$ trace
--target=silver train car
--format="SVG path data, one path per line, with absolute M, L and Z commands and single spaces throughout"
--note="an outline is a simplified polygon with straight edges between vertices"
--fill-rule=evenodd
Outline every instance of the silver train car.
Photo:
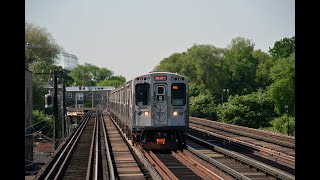
M 137 77 L 127 82 L 123 85 L 110 92 L 108 109 L 110 113 L 127 137 L 132 140 L 133 144 L 140 143 L 144 149 L 151 150 L 165 150 L 182 149 L 186 148 L 186 132 L 189 127 L 189 87 L 187 78 L 178 74 L 167 72 L 150 72 L 150 73 Z

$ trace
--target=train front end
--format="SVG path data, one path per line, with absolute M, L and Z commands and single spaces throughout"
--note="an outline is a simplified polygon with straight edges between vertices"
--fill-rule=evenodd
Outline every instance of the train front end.
M 159 72 L 151 73 L 135 78 L 133 84 L 134 105 L 133 116 L 133 131 L 135 135 L 134 139 L 136 142 L 140 142 L 145 149 L 156 150 L 166 150 L 181 149 L 186 147 L 186 132 L 189 127 L 189 97 L 188 99 L 189 90 L 188 81 L 186 77 L 174 73 Z

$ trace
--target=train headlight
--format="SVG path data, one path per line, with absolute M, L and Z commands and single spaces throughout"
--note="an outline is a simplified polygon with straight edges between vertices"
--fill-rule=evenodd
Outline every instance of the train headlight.
M 176 112 L 175 110 L 172 114 L 173 116 L 177 116 L 178 114 L 177 110 Z
M 144 111 L 144 116 L 148 116 L 149 115 L 149 111 Z
M 140 116 L 141 116 L 142 112 L 140 111 L 136 114 Z

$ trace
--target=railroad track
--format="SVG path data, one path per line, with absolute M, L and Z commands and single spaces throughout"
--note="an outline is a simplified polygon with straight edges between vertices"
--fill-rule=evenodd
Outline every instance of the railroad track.
M 75 130 L 67 140 L 61 144 L 54 154 L 53 158 L 45 164 L 35 178 L 40 180 L 45 179 L 115 179 L 113 167 L 110 153 L 110 149 L 107 142 L 108 142 L 106 135 L 106 130 L 104 126 L 101 110 L 96 110 L 94 111 L 88 111 L 85 115 L 81 122 Z
M 192 157 L 181 150 L 168 152 L 157 152 L 149 151 L 147 152 L 140 147 L 140 149 L 148 160 L 155 168 L 163 180 L 167 180 L 190 179 L 194 180 L 201 179 L 209 179 L 230 180 L 234 178 L 225 174 L 217 171 L 202 160 L 195 157 Z
M 133 154 L 131 149 L 129 149 L 131 145 L 126 144 L 126 139 L 123 138 L 123 134 L 120 133 L 118 129 L 117 125 L 113 122 L 109 116 L 105 116 L 104 121 L 105 126 L 107 130 L 107 135 L 111 153 L 112 153 L 112 159 L 113 165 L 115 168 L 115 178 L 118 179 L 133 179 L 137 180 L 142 179 L 151 179 L 151 178 L 147 171 L 143 168 L 141 163 L 137 161 Z
M 189 136 L 187 137 L 193 136 L 203 140 L 204 141 L 225 149 L 231 151 L 241 154 L 263 163 L 291 174 L 295 176 L 295 163 L 294 159 L 291 158 L 293 157 L 288 157 L 266 150 L 262 150 L 262 149 L 255 146 L 244 144 L 240 142 L 234 141 L 228 141 L 230 140 L 223 138 L 225 137 L 218 137 L 214 135 L 216 134 L 211 134 L 210 132 L 198 131 L 190 130 L 188 134 Z
M 88 178 L 94 175 L 96 179 L 98 176 L 98 170 L 100 174 L 102 171 L 98 169 L 98 164 L 99 164 L 98 160 L 100 155 L 98 151 L 98 132 L 99 125 L 96 113 L 95 111 L 94 115 L 89 118 L 87 124 L 83 130 L 82 135 L 80 136 L 75 148 L 74 149 L 71 156 L 70 155 L 70 160 L 65 161 L 69 161 L 63 171 L 58 177 L 62 177 L 62 179 L 81 179 Z
M 272 164 L 279 167 L 279 168 L 291 173 L 294 174 L 295 164 L 295 156 L 291 156 L 295 154 L 295 149 L 290 148 L 281 146 L 276 144 L 272 144 L 271 142 L 264 142 L 264 140 L 259 140 L 259 137 L 253 138 L 254 134 L 250 137 L 244 136 L 246 134 L 240 133 L 235 134 L 230 132 L 235 130 L 228 130 L 224 123 L 215 122 L 211 123 L 212 121 L 192 118 L 192 122 L 190 124 L 190 129 L 189 133 L 202 133 L 204 137 L 201 138 L 207 139 L 207 137 L 211 137 L 207 140 L 212 141 L 220 141 L 225 143 L 232 144 L 235 146 L 241 146 L 245 149 L 248 149 L 252 153 L 245 153 L 249 156 L 256 158 L 258 160 L 261 156 L 260 161 L 268 164 Z M 222 124 L 224 124 L 224 130 L 222 130 L 222 127 L 215 127 Z M 280 165 L 278 165 L 268 161 L 273 161 Z M 238 132 L 244 127 L 239 127 Z M 244 129 L 250 129 L 249 127 Z M 252 129 L 253 132 L 256 131 Z M 268 131 L 264 133 L 269 133 Z M 215 124 L 214 126 L 211 124 Z M 267 136 L 267 134 L 264 135 Z
M 231 139 L 241 141 L 245 143 L 255 144 L 254 145 L 272 150 L 288 156 L 295 156 L 295 138 L 290 136 L 283 135 L 261 130 L 245 127 L 228 124 L 210 120 L 202 119 L 203 118 L 190 117 L 190 128 L 195 129 L 199 128 L 202 129 L 207 130 L 218 135 L 222 135 Z
M 213 166 L 217 167 L 223 171 L 231 175 L 237 179 L 252 179 L 256 178 L 269 179 L 295 179 L 294 175 L 279 169 L 278 167 L 271 166 L 260 161 L 247 156 L 241 153 L 241 151 L 246 151 L 242 149 L 238 150 L 237 151 L 237 147 L 230 148 L 228 144 L 226 147 L 214 145 L 211 141 L 201 139 L 192 135 L 188 134 L 187 149 L 197 156 L 208 161 Z
M 188 149 L 180 151 L 173 151 L 169 153 L 159 152 L 147 152 L 141 149 L 138 144 L 133 147 L 131 142 L 120 130 L 119 126 L 108 116 L 104 116 L 99 109 L 95 111 L 89 111 L 84 117 L 78 127 L 67 141 L 60 145 L 51 161 L 42 168 L 35 179 L 139 179 L 234 179 L 252 179 L 256 178 L 271 179 L 294 179 L 293 176 L 287 175 L 275 169 L 270 171 L 263 168 L 252 165 L 239 160 L 232 159 L 230 155 L 221 155 L 221 152 L 217 153 L 210 152 L 208 148 L 205 150 L 203 146 L 188 141 Z M 227 159 L 222 161 L 223 157 Z M 219 161 L 213 157 L 220 159 Z M 250 169 L 249 167 L 255 167 Z
M 116 134 L 121 134 L 126 143 L 128 148 L 134 151 L 135 156 L 145 169 L 149 172 L 148 179 L 182 179 L 235 179 L 221 171 L 217 170 L 211 170 L 215 169 L 209 165 L 201 160 L 201 162 L 196 162 L 181 151 L 171 152 L 159 152 L 145 151 L 140 144 L 135 144 L 133 147 L 131 140 L 127 139 L 125 134 L 123 134 L 120 127 L 112 120 L 111 125 L 107 124 L 106 126 L 110 126 L 114 125 L 118 130 Z M 137 167 L 135 165 L 131 167 Z
M 221 159 L 223 156 L 225 160 L 220 162 L 216 160 L 214 164 L 212 157 L 206 156 L 209 154 L 201 153 L 202 150 L 197 150 L 190 147 L 182 152 L 174 152 L 166 153 L 160 152 L 144 151 L 138 144 L 134 146 L 127 140 L 128 143 L 133 150 L 134 148 L 136 154 L 142 153 L 143 157 L 138 157 L 145 160 L 144 165 L 148 171 L 156 171 L 155 175 L 152 176 L 153 179 L 253 179 L 257 178 L 268 179 L 294 179 L 294 175 L 288 174 L 274 167 L 268 166 L 256 161 L 252 162 L 252 159 L 241 156 L 241 158 L 237 159 L 239 156 L 235 156 L 225 153 L 229 155 L 224 155 L 220 152 L 213 153 L 212 150 L 206 149 L 217 156 Z M 120 126 L 114 125 L 119 129 Z M 152 166 L 151 170 L 147 168 Z M 123 135 L 124 139 L 125 135 Z

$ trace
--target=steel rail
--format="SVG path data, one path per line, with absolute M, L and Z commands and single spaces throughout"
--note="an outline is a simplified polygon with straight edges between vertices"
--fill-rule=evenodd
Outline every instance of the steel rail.
M 94 171 L 94 179 L 98 179 L 98 174 L 99 168 L 98 170 L 99 166 L 98 168 L 99 162 L 99 138 L 98 140 L 99 136 L 99 119 L 97 114 L 96 117 L 96 123 L 97 127 L 95 133 L 95 155 L 94 153 L 95 158 Z M 97 110 L 96 113 L 98 113 Z
M 101 113 L 102 124 L 104 137 L 104 138 L 106 150 L 105 150 L 106 152 L 108 165 L 109 173 L 108 172 L 110 180 L 115 180 L 114 170 L 111 157 L 110 153 L 110 149 L 108 143 L 108 138 L 106 134 L 106 129 L 103 116 L 102 115 Z
M 59 172 L 57 174 L 61 174 L 62 171 L 66 163 L 66 162 L 69 158 L 71 151 L 73 151 L 74 145 L 79 139 L 84 129 L 84 128 L 88 121 L 90 116 L 91 116 L 92 112 L 88 112 L 84 118 L 84 120 L 72 134 L 70 138 L 64 143 L 60 145 L 60 146 L 55 153 L 53 158 L 48 162 L 46 164 L 40 171 L 35 178 L 35 179 L 39 180 L 46 179 L 52 179 L 53 173 Z M 59 167 L 58 171 L 57 172 L 57 167 Z M 64 161 L 61 163 L 62 159 Z
M 91 141 L 90 150 L 89 159 L 87 165 L 88 163 L 87 167 L 86 180 L 90 180 L 92 178 L 93 162 L 94 156 L 93 158 L 94 154 L 94 150 L 95 136 L 96 129 L 97 119 L 95 118 L 94 128 L 93 129 Z
M 239 154 L 233 153 L 233 152 L 222 148 L 218 146 L 212 144 L 208 142 L 202 140 L 198 138 L 188 134 L 187 136 L 195 140 L 207 145 L 211 147 L 215 150 L 241 162 L 242 162 L 258 169 L 274 177 L 287 180 L 292 180 L 296 178 L 294 176 L 272 167 L 262 163 L 256 161 Z
M 182 163 L 203 179 L 221 179 L 218 177 L 212 172 L 208 170 L 204 167 L 198 163 L 192 160 L 183 153 L 181 151 L 177 151 L 177 153 L 176 153 L 172 151 L 173 156 L 175 157 Z
M 242 141 L 237 139 L 224 136 L 204 129 L 198 128 L 193 128 L 194 130 L 199 131 L 203 133 L 209 134 L 213 136 L 215 136 L 215 138 L 221 139 L 225 139 L 229 141 L 229 143 L 239 146 L 238 143 L 242 146 L 251 148 L 258 153 L 260 153 L 264 157 L 268 159 L 276 162 L 280 164 L 284 165 L 293 169 L 295 169 L 295 157 L 284 153 L 285 152 L 278 152 L 274 150 L 272 150 L 268 148 L 257 146 L 251 143 Z
M 282 146 L 287 147 L 294 149 L 295 149 L 295 144 L 293 143 L 288 142 L 270 138 L 260 135 L 254 135 L 250 133 L 232 129 L 230 128 L 228 128 L 228 126 L 243 130 L 247 130 L 247 128 L 243 127 L 240 126 L 240 127 L 233 125 L 226 124 L 222 123 L 214 122 L 216 121 L 211 121 L 209 122 L 210 124 L 203 122 L 204 123 L 200 122 L 199 121 L 210 121 L 204 119 L 192 117 L 190 121 L 190 123 L 198 124 L 204 126 L 221 130 L 229 132 L 235 134 L 253 138 L 256 139 L 261 140 L 272 143 L 277 144 Z M 263 133 L 256 130 L 254 131 L 256 132 Z M 214 125 L 212 124 L 219 124 L 219 126 Z M 197 123 L 195 120 L 199 120 Z M 252 132 L 255 130 L 249 130 Z M 194 120 L 192 119 L 196 119 Z M 274 136 L 276 136 L 275 134 Z
M 178 178 L 172 173 L 173 172 L 169 170 L 157 157 L 151 150 L 149 153 L 151 157 L 156 163 L 166 174 L 166 177 L 167 175 L 170 179 L 174 180 L 178 180 Z
M 138 149 L 139 147 L 140 146 L 136 146 L 136 147 L 130 144 L 128 140 L 126 139 L 124 134 L 121 130 L 121 129 L 118 124 L 117 124 L 109 111 L 107 111 L 107 113 L 115 126 L 120 133 L 120 134 L 125 141 L 125 142 L 132 151 L 137 156 L 140 161 L 144 166 L 150 174 L 152 178 L 156 180 L 160 180 L 162 179 L 159 174 L 155 169 L 145 157 L 141 150 L 143 148 Z

